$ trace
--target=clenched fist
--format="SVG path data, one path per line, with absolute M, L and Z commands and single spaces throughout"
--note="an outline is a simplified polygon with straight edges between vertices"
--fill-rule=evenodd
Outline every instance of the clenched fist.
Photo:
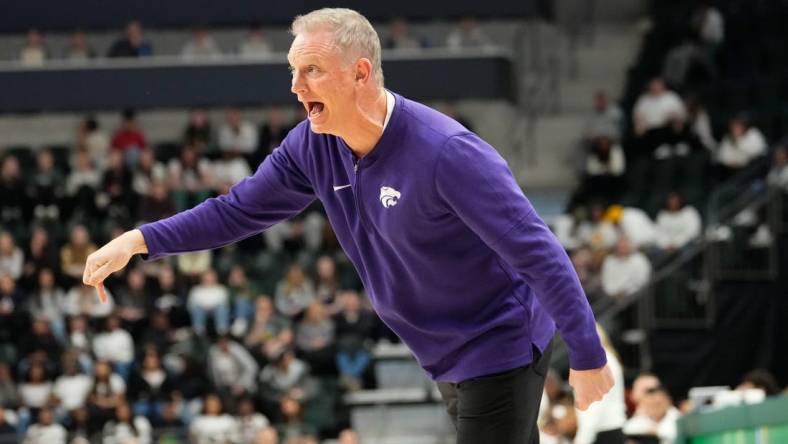
M 607 364 L 605 366 L 597 369 L 585 370 L 578 370 L 570 369 L 569 380 L 569 384 L 573 387 L 575 394 L 575 405 L 580 410 L 586 410 L 593 402 L 601 400 L 608 391 L 613 387 L 614 383 L 612 372 Z
M 147 247 L 141 232 L 135 229 L 127 232 L 109 242 L 98 250 L 88 256 L 83 274 L 83 282 L 87 285 L 95 286 L 99 292 L 99 296 L 102 302 L 106 302 L 107 298 L 104 290 L 103 281 L 112 273 L 121 269 L 126 266 L 134 254 L 142 254 L 147 253 Z

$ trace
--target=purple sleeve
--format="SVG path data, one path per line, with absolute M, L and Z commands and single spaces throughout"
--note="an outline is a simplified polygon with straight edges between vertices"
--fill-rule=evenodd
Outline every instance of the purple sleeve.
M 154 223 L 145 224 L 140 227 L 148 249 L 146 260 L 182 253 L 217 248 L 253 235 L 279 222 L 297 214 L 310 204 L 315 198 L 311 184 L 286 148 L 287 140 L 264 160 L 255 173 L 234 185 L 227 194 L 207 200 L 195 207 Z
M 540 304 L 552 317 L 568 347 L 570 364 L 573 369 L 584 370 L 602 367 L 606 362 L 606 356 L 596 332 L 594 317 L 575 271 L 564 249 L 525 197 L 504 160 L 491 146 L 473 134 L 463 134 L 449 139 L 436 165 L 435 177 L 436 189 L 448 208 L 469 226 L 477 235 L 509 264 L 517 270 L 535 294 Z

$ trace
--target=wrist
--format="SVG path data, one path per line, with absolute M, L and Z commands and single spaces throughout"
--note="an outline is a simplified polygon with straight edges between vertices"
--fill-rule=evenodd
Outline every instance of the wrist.
M 121 237 L 126 239 L 123 240 L 127 245 L 132 254 L 148 254 L 148 249 L 144 237 L 142 233 L 139 229 L 134 229 L 124 233 Z

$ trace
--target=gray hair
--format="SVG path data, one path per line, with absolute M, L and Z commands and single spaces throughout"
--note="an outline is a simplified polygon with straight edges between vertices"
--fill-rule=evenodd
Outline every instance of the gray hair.
M 323 8 L 304 15 L 297 16 L 292 23 L 290 31 L 293 36 L 312 30 L 327 29 L 333 33 L 334 44 L 344 52 L 352 52 L 369 59 L 372 65 L 372 75 L 376 82 L 382 87 L 384 82 L 381 60 L 381 46 L 379 36 L 368 20 L 361 14 L 351 9 L 343 8 Z

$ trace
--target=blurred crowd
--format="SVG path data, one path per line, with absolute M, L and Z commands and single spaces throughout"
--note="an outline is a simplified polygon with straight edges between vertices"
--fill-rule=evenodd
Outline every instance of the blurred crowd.
M 371 347 L 379 340 L 398 340 L 371 311 L 358 278 L 338 244 L 318 205 L 268 231 L 220 250 L 192 253 L 148 264 L 140 260 L 106 281 L 109 301 L 101 305 L 93 288 L 80 283 L 86 257 L 114 235 L 144 222 L 157 220 L 222 193 L 249 173 L 281 140 L 293 123 L 285 122 L 279 110 L 270 110 L 263 125 L 252 124 L 238 109 L 229 109 L 224 123 L 215 132 L 204 110 L 193 111 L 174 150 L 150 147 L 133 111 L 124 112 L 121 125 L 109 134 L 90 116 L 79 126 L 73 148 L 60 158 L 49 149 L 4 154 L 0 171 L 0 392 L 0 431 L 37 443 L 80 442 L 85 439 L 124 443 L 132 435 L 141 443 L 151 442 L 151 430 L 158 430 L 160 442 L 178 442 L 185 431 L 198 444 L 220 437 L 222 442 L 305 443 L 339 435 L 349 422 L 341 394 L 375 386 Z M 346 431 L 342 443 L 354 443 L 353 431 Z

